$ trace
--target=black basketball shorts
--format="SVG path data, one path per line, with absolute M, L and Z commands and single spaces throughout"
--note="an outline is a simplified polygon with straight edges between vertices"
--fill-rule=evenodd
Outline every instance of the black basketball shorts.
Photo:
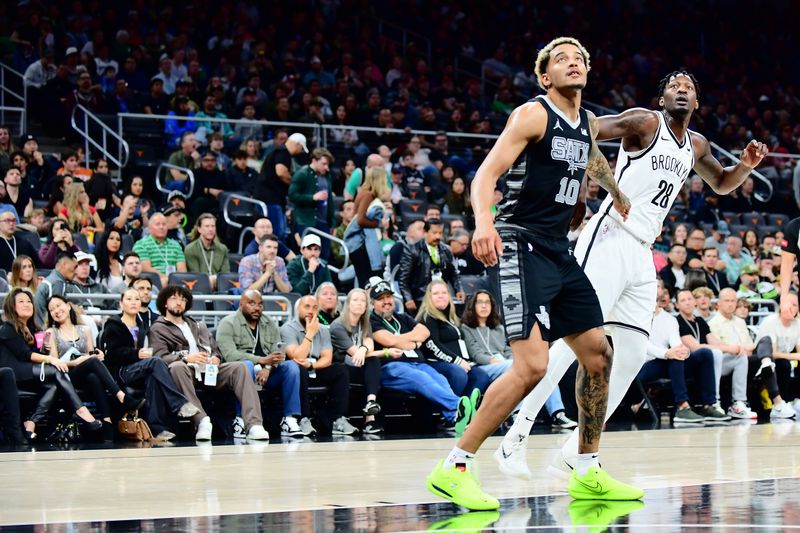
M 591 283 L 571 253 L 562 246 L 551 246 L 547 239 L 535 238 L 516 229 L 504 228 L 498 230 L 503 244 L 503 252 L 498 266 L 490 269 L 493 292 L 498 300 L 508 340 L 525 339 L 529 337 L 534 324 L 538 323 L 543 340 L 552 342 L 560 338 L 602 326 L 604 322 L 602 313 L 596 293 Z

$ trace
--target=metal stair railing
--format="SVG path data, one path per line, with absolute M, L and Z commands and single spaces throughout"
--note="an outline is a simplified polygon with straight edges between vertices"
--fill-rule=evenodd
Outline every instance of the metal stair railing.
M 185 194 L 187 198 L 191 197 L 193 193 L 195 185 L 195 178 L 194 173 L 191 169 L 171 164 L 163 161 L 157 168 L 156 172 L 155 181 L 156 188 L 165 195 L 168 195 L 173 190 L 166 187 L 166 184 L 161 181 L 162 170 L 165 169 L 172 170 L 176 170 L 186 174 L 189 182 L 189 189 Z
M 124 139 L 121 134 L 115 131 L 85 107 L 81 105 L 77 105 L 73 110 L 71 118 L 71 127 L 83 138 L 85 146 L 84 151 L 87 163 L 90 163 L 90 145 L 99 151 L 103 157 L 121 169 L 125 167 L 129 159 L 130 153 L 129 145 Z M 101 142 L 95 141 L 89 129 L 94 127 L 99 127 L 102 135 Z M 110 137 L 118 143 L 117 155 L 114 155 L 109 147 Z M 78 116 L 79 111 L 82 115 L 82 121 Z
M 7 125 L 6 117 L 6 113 L 10 114 L 15 113 L 19 115 L 18 128 L 15 137 L 20 136 L 27 131 L 27 87 L 24 81 L 24 74 L 17 71 L 4 63 L 0 63 L 0 124 Z M 21 87 L 21 93 L 14 90 L 10 87 L 18 85 Z M 7 99 L 13 100 L 9 103 Z
M 242 224 L 232 219 L 230 215 L 229 208 L 232 201 L 237 200 L 241 203 L 250 203 L 260 208 L 265 218 L 268 214 L 268 209 L 266 203 L 262 201 L 236 193 L 228 192 L 224 192 L 224 198 L 221 209 L 224 221 L 231 226 L 242 230 L 240 234 L 239 243 L 239 253 L 242 253 L 245 234 L 253 233 L 253 227 L 249 226 L 246 227 Z

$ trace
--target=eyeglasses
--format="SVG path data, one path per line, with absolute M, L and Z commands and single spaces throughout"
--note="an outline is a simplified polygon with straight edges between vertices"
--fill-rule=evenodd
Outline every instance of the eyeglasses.
M 2 218 L 4 219 L 0 219 L 0 222 L 8 223 L 12 224 L 16 224 L 17 222 L 16 218 Z

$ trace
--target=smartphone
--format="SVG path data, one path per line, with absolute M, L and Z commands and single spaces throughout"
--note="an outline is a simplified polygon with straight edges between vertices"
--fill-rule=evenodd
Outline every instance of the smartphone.
M 278 342 L 277 341 L 275 350 L 285 355 L 285 343 L 283 342 Z

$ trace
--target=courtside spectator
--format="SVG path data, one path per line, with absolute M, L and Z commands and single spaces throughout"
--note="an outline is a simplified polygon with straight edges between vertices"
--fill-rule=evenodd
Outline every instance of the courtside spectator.
M 269 436 L 263 425 L 260 403 L 255 385 L 245 364 L 241 362 L 227 362 L 205 325 L 185 315 L 186 310 L 192 306 L 192 293 L 181 286 L 168 286 L 160 291 L 157 300 L 157 306 L 161 315 L 152 326 L 148 334 L 149 343 L 153 350 L 153 356 L 163 358 L 179 391 L 200 411 L 192 417 L 197 429 L 195 437 L 199 442 L 211 440 L 212 424 L 195 392 L 196 387 L 210 387 L 215 389 L 232 391 L 240 402 L 247 438 L 255 440 L 268 440 Z M 205 385 L 209 365 L 216 365 L 218 373 L 214 384 Z M 205 375 L 203 381 L 197 383 L 195 377 L 200 371 Z
M 333 422 L 331 431 L 335 435 L 352 435 L 358 431 L 347 419 L 349 400 L 349 373 L 343 362 L 334 362 L 330 333 L 327 327 L 322 327 L 317 315 L 318 307 L 315 296 L 305 296 L 298 301 L 297 317 L 281 326 L 281 337 L 286 346 L 286 356 L 300 367 L 301 377 L 301 406 L 303 417 L 300 426 L 305 434 L 308 428 L 303 428 L 310 415 L 310 404 L 307 391 L 309 385 L 323 385 L 328 387 L 329 406 Z
M 752 341 L 748 330 L 745 321 L 734 314 L 737 300 L 734 289 L 729 288 L 721 290 L 718 302 L 718 313 L 708 323 L 710 330 L 727 346 L 721 347 L 724 353 L 723 366 L 725 360 L 738 357 L 747 361 L 751 371 L 747 375 L 759 379 L 760 383 L 766 388 L 772 403 L 771 418 L 795 418 L 794 410 L 782 399 L 777 384 L 772 357 L 772 344 L 769 337 L 762 338 L 757 345 Z M 741 419 L 746 417 L 736 415 L 737 407 L 741 408 L 736 401 L 727 414 Z M 717 372 L 717 379 L 724 374 L 724 367 L 722 372 Z
M 714 355 L 709 348 L 699 348 L 691 352 L 682 340 L 678 321 L 673 316 L 656 306 L 653 324 L 647 346 L 648 360 L 639 372 L 639 379 L 646 384 L 658 378 L 670 378 L 675 404 L 674 422 L 679 423 L 703 423 L 707 421 L 722 421 L 731 419 L 716 406 L 716 387 L 714 375 Z M 702 409 L 692 409 L 687 383 L 687 377 L 695 377 L 701 393 Z M 684 303 L 682 314 L 688 313 L 684 323 L 693 324 L 691 312 L 686 302 L 692 298 L 690 290 L 681 289 L 678 293 L 678 301 Z
M 170 415 L 187 418 L 195 416 L 200 410 L 189 402 L 178 390 L 163 359 L 154 357 L 152 349 L 144 346 L 148 335 L 138 324 L 137 318 L 141 308 L 141 304 L 138 291 L 131 288 L 124 291 L 120 299 L 121 316 L 111 316 L 105 325 L 100 343 L 106 356 L 105 363 L 113 376 L 118 376 L 120 382 L 126 385 L 143 387 L 145 391 L 146 406 L 142 415 L 149 425 L 153 433 L 159 440 L 168 441 L 175 437 Z
M 18 288 L 11 291 L 4 300 L 3 309 L 4 322 L 0 328 L 0 368 L 9 368 L 13 370 L 18 386 L 23 389 L 43 393 L 38 397 L 34 412 L 23 423 L 28 442 L 37 438 L 36 425 L 44 420 L 53 406 L 58 392 L 65 398 L 69 410 L 84 430 L 96 431 L 102 428 L 102 422 L 96 420 L 77 394 L 69 377 L 67 363 L 49 354 L 42 341 L 37 340 L 35 336 L 40 329 L 35 324 L 35 310 L 31 294 L 27 289 Z
M 220 350 L 228 361 L 243 361 L 248 367 L 257 385 L 264 386 L 269 390 L 280 389 L 284 416 L 281 422 L 281 435 L 293 437 L 303 436 L 298 421 L 301 416 L 300 399 L 300 367 L 296 364 L 285 361 L 285 353 L 278 347 L 281 340 L 280 332 L 274 321 L 263 312 L 263 301 L 260 293 L 256 290 L 245 290 L 240 300 L 238 311 L 221 319 L 216 335 Z
M 416 394 L 436 404 L 441 408 L 443 418 L 442 429 L 455 430 L 459 408 L 462 413 L 468 411 L 469 398 L 463 397 L 459 398 L 452 390 L 446 378 L 427 363 L 418 350 L 430 335 L 429 330 L 406 313 L 394 313 L 395 304 L 392 288 L 388 282 L 381 280 L 370 287 L 370 297 L 373 304 L 373 310 L 370 319 L 376 349 L 383 349 L 384 356 L 392 360 L 382 365 L 381 386 L 409 394 Z

